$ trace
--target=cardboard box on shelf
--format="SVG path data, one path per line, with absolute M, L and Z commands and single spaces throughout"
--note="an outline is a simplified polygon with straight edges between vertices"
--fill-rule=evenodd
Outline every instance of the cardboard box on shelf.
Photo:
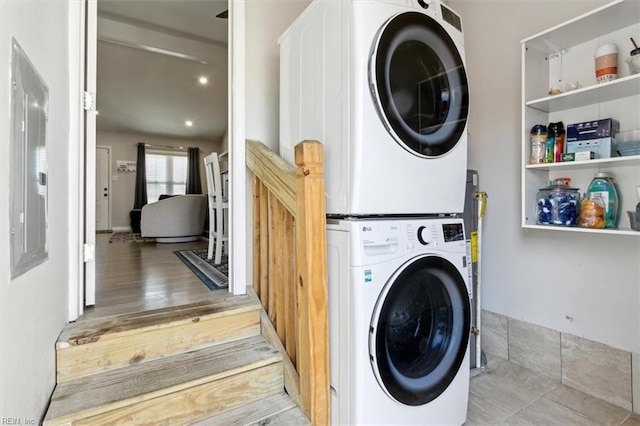
M 606 119 L 594 120 L 580 123 L 570 124 L 567 126 L 566 135 L 566 142 L 606 138 L 613 138 L 619 130 L 619 123 L 616 119 L 608 118 Z
M 609 137 L 605 138 L 585 140 L 566 142 L 566 153 L 576 153 L 584 151 L 588 151 L 594 153 L 595 159 L 606 158 L 611 158 L 613 138 Z

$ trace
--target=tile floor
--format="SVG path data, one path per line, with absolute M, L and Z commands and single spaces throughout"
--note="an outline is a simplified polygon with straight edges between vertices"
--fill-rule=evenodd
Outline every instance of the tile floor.
M 488 363 L 484 373 L 471 379 L 467 421 L 466 426 L 479 425 L 610 425 L 640 426 L 640 415 L 629 411 L 569 387 L 500 358 L 488 355 Z

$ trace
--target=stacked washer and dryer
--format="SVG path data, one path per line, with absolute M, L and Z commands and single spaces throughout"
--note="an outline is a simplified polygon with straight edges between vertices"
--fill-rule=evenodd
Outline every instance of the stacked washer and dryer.
M 463 424 L 466 419 L 469 386 L 470 268 L 462 219 L 456 216 L 463 212 L 466 186 L 468 93 L 461 19 L 456 13 L 436 0 L 314 0 L 280 38 L 281 67 L 280 98 L 280 155 L 293 163 L 293 146 L 303 139 L 317 139 L 324 144 L 327 217 L 331 404 L 333 424 Z

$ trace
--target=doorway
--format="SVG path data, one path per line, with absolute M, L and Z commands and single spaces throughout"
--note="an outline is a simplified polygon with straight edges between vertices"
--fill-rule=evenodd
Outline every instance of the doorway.
M 244 5 L 227 4 L 227 0 L 224 0 L 224 5 L 237 10 L 237 13 L 230 13 L 231 17 L 236 16 L 236 21 L 234 34 L 241 34 L 241 38 L 240 48 L 236 49 L 230 46 L 226 55 L 229 59 L 229 68 L 234 68 L 231 63 L 232 51 L 237 50 L 238 54 L 233 61 L 234 64 L 244 64 Z M 234 113 L 230 112 L 229 118 L 225 119 L 225 125 L 228 129 L 230 141 L 238 139 L 244 141 L 244 126 L 243 113 Z M 237 206 L 240 210 L 244 210 L 245 199 L 244 182 L 244 174 L 237 173 L 238 178 L 234 184 L 240 189 L 234 194 L 234 198 L 239 200 Z M 94 185 L 90 185 L 90 180 L 85 181 L 86 191 L 86 201 L 94 199 L 98 196 L 103 195 L 101 192 L 104 185 L 100 188 Z M 244 96 L 236 96 L 236 102 L 231 102 L 229 95 L 227 101 L 222 103 L 235 111 L 244 109 Z M 244 253 L 240 256 L 245 259 L 246 245 L 243 237 L 235 250 L 231 246 L 230 263 L 233 262 L 234 253 Z M 89 288 L 91 285 L 90 278 L 91 274 L 90 269 L 95 267 L 95 265 L 85 264 L 85 287 L 80 289 L 81 295 L 83 288 L 86 288 L 86 293 L 90 292 Z M 238 74 L 243 77 L 240 79 L 238 75 L 234 76 L 235 83 L 233 89 L 233 93 L 244 89 L 244 72 Z M 111 223 L 111 228 L 115 228 L 114 218 L 115 216 L 113 198 L 113 189 L 110 185 L 109 196 L 112 200 L 110 217 Z M 75 307 L 71 306 L 70 318 L 75 318 L 82 313 L 83 306 Z M 86 223 L 87 231 L 90 228 L 89 223 L 95 223 L 95 217 L 91 218 L 91 209 L 87 205 Z M 230 158 L 229 165 L 231 171 L 236 166 L 231 166 L 237 162 L 233 162 L 234 153 L 234 149 L 231 143 L 228 149 L 230 153 Z M 234 224 L 233 219 L 231 225 L 231 234 L 233 235 L 233 229 L 235 225 L 244 228 L 244 216 L 240 216 L 239 223 Z M 244 144 L 242 144 L 241 151 L 237 155 L 237 159 L 241 160 L 240 164 L 244 165 Z M 113 147 L 111 164 L 113 169 L 113 160 L 118 159 L 117 148 Z M 141 46 L 135 46 L 127 45 L 128 48 L 142 50 L 149 54 L 152 50 L 141 48 Z M 232 89 L 232 85 L 228 82 L 224 88 L 225 94 L 230 93 Z M 244 293 L 244 282 L 242 286 L 239 290 L 233 288 L 232 284 L 229 289 L 235 292 Z M 87 163 L 87 175 L 91 175 L 91 162 L 88 158 Z M 118 3 L 125 5 L 130 5 L 134 2 L 104 2 L 109 4 Z M 158 28 L 153 26 L 143 25 L 144 30 L 153 30 Z M 91 69 L 90 64 L 87 65 L 87 78 L 90 79 Z M 216 0 L 208 0 L 208 3 L 214 4 L 223 2 Z M 103 119 L 102 114 L 100 110 L 100 116 L 98 120 L 98 128 L 100 125 L 99 120 Z M 243 128 L 233 130 L 239 123 Z M 247 275 L 244 270 L 239 274 L 243 277 Z M 92 234 L 95 238 L 95 227 L 92 232 L 86 234 Z M 95 160 L 99 162 L 97 150 Z M 107 13 L 107 17 L 113 17 L 113 14 Z M 98 211 L 94 211 L 93 215 L 99 215 Z M 85 241 L 90 240 L 89 235 L 87 235 Z M 233 268 L 230 266 L 231 274 L 233 276 Z M 233 36 L 229 36 L 229 41 L 233 40 Z M 182 58 L 188 61 L 194 58 Z M 172 83 L 171 81 L 166 83 L 169 87 Z M 244 236 L 244 229 L 242 229 L 241 236 Z M 230 276 L 230 282 L 233 283 L 233 278 Z M 98 101 L 98 109 L 100 109 L 100 101 Z M 232 116 L 238 117 L 234 120 L 230 117 Z M 152 52 L 157 54 L 162 54 L 162 52 Z M 114 175 L 114 181 L 119 177 Z M 74 308 L 78 312 L 74 315 Z M 184 6 L 184 2 L 173 2 L 180 3 Z M 89 27 L 87 33 L 91 34 Z M 183 144 L 188 146 L 188 141 Z M 201 2 L 189 2 L 192 3 L 203 3 Z M 232 180 L 231 184 L 233 187 L 234 183 Z M 87 155 L 92 155 L 88 151 Z M 171 2 L 162 2 L 166 4 Z M 92 194 L 93 190 L 97 192 Z M 96 22 L 100 21 L 99 17 Z M 229 75 L 233 74 L 229 71 Z M 89 4 L 92 1 L 88 0 Z M 233 22 L 233 19 L 228 20 Z M 131 21 L 126 24 L 131 24 Z

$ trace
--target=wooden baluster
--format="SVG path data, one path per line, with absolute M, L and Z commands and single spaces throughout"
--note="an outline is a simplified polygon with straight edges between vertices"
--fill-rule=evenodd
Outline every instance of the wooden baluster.
M 328 425 L 330 417 L 329 394 L 328 310 L 326 239 L 325 194 L 323 171 L 323 145 L 316 141 L 304 141 L 295 146 L 296 180 L 296 266 L 298 270 L 297 292 L 298 296 L 299 349 L 297 369 L 300 375 L 300 392 L 302 408 L 315 425 Z
M 260 233 L 261 237 L 260 242 L 260 299 L 265 310 L 268 308 L 268 281 L 269 273 L 268 252 L 269 246 L 268 241 L 269 237 L 268 228 L 268 191 L 265 185 L 260 181 Z
M 274 279 L 275 281 L 270 284 L 276 287 L 275 296 L 276 321 L 275 325 L 278 336 L 281 342 L 285 345 L 285 294 L 286 284 L 284 280 L 285 274 L 285 261 L 286 257 L 285 250 L 285 237 L 286 227 L 285 216 L 286 210 L 282 204 L 276 200 L 274 212 L 274 232 L 273 237 L 275 240 L 276 253 L 274 259 L 274 266 L 275 270 Z
M 285 248 L 284 252 L 287 257 L 285 263 L 285 273 L 283 280 L 286 286 L 284 290 L 285 316 L 285 346 L 288 354 L 294 365 L 296 365 L 296 344 L 297 340 L 296 329 L 296 313 L 295 294 L 296 290 L 295 267 L 295 250 L 294 252 L 295 243 L 294 220 L 293 215 L 287 212 L 285 216 L 286 225 Z
M 253 182 L 253 287 L 256 294 L 260 299 L 260 272 L 261 274 L 260 265 L 260 241 L 263 236 L 261 235 L 260 222 L 260 189 L 261 183 L 257 176 L 254 175 Z
M 277 214 L 276 210 L 278 201 L 275 195 L 270 191 L 268 191 L 268 253 L 268 263 L 269 267 L 268 280 L 268 301 L 267 314 L 275 328 L 277 325 L 277 307 L 276 303 L 277 299 L 277 289 L 276 256 L 278 248 L 276 244 L 277 240 L 275 234 L 277 218 L 276 219 Z

